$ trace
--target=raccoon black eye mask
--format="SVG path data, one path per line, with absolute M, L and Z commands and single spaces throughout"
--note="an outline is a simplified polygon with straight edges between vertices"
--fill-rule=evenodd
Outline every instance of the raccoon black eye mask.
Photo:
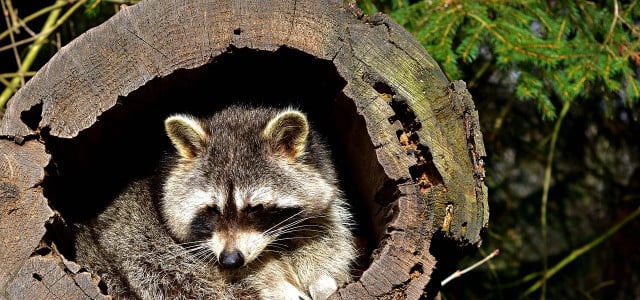
M 350 280 L 349 269 L 356 255 L 349 226 L 352 220 L 337 182 L 333 163 L 324 143 L 310 125 L 305 114 L 299 110 L 256 107 L 232 106 L 205 118 L 188 115 L 172 115 L 165 120 L 165 130 L 175 150 L 163 160 L 163 166 L 156 176 L 133 182 L 120 193 L 105 210 L 89 222 L 77 225 L 76 260 L 102 277 L 108 285 L 110 295 L 122 298 L 157 299 L 239 299 L 325 299 L 341 285 Z

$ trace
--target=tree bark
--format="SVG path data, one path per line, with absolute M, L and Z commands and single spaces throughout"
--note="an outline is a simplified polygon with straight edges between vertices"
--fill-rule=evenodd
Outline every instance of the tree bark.
M 208 93 L 225 99 L 239 94 L 252 99 L 264 93 L 266 101 L 310 97 L 301 105 L 319 109 L 315 117 L 322 124 L 337 128 L 332 131 L 344 161 L 342 173 L 350 176 L 357 209 L 362 210 L 362 227 L 367 227 L 361 239 L 370 249 L 355 281 L 334 294 L 334 299 L 414 299 L 435 297 L 440 284 L 433 268 L 441 259 L 437 247 L 448 247 L 434 240 L 440 236 L 456 245 L 479 246 L 481 230 L 488 225 L 488 207 L 483 165 L 484 147 L 477 112 L 463 81 L 449 82 L 433 59 L 409 33 L 384 14 L 364 15 L 354 4 L 337 1 L 223 1 L 151 0 L 127 7 L 101 25 L 90 30 L 61 49 L 10 101 L 0 128 L 0 229 L 0 257 L 4 264 L 0 272 L 0 298 L 104 298 L 96 277 L 63 256 L 65 245 L 58 232 L 63 231 L 69 218 L 65 213 L 81 218 L 71 207 L 90 202 L 116 189 L 98 189 L 105 181 L 84 178 L 104 173 L 111 165 L 130 166 L 149 149 L 126 146 L 128 142 L 144 144 L 144 138 L 159 142 L 162 132 L 150 124 L 168 113 L 204 108 L 215 110 L 224 100 L 189 101 L 201 91 L 190 93 L 193 81 L 201 86 L 229 76 L 245 82 L 229 81 Z M 125 146 L 103 150 L 101 144 Z M 250 84 L 261 87 L 255 91 L 244 91 Z M 150 138 L 140 132 L 155 132 Z M 113 181 L 132 179 L 126 176 Z M 258 73 L 265 77 L 250 77 Z

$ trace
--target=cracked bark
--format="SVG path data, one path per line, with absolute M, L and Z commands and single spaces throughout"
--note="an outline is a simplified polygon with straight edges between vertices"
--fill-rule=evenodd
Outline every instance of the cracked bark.
M 56 238 L 54 227 L 65 231 L 65 199 L 76 199 L 66 205 L 77 206 L 113 190 L 99 188 L 100 181 L 85 178 L 104 174 L 110 166 L 134 168 L 147 154 L 144 144 L 158 145 L 163 133 L 151 124 L 165 114 L 224 104 L 220 99 L 238 95 L 264 95 L 267 101 L 310 97 L 306 104 L 318 120 L 329 117 L 344 158 L 343 172 L 353 176 L 350 186 L 368 234 L 359 237 L 365 253 L 354 282 L 339 289 L 333 299 L 414 299 L 436 297 L 440 275 L 433 273 L 436 263 L 442 262 L 438 249 L 450 246 L 433 238 L 439 235 L 454 245 L 479 245 L 481 230 L 488 225 L 488 208 L 483 166 L 484 148 L 476 110 L 463 82 L 449 82 L 431 57 L 411 35 L 385 15 L 366 16 L 352 3 L 317 1 L 193 1 L 179 0 L 170 2 L 146 1 L 129 7 L 61 49 L 11 100 L 0 128 L 0 243 L 0 256 L 4 264 L 0 274 L 0 298 L 39 298 L 96 299 L 104 297 L 97 277 L 64 258 L 64 241 Z M 213 100 L 192 106 L 180 104 L 198 96 L 190 82 L 206 85 L 217 82 Z M 118 148 L 98 149 L 110 144 L 120 145 L 130 151 L 122 154 Z M 276 63 L 260 65 L 260 60 L 274 57 Z M 257 80 L 252 74 L 261 72 L 255 62 L 265 70 Z M 47 200 L 62 213 L 56 217 Z M 155 100 L 161 97 L 182 99 L 178 101 Z M 228 58 L 249 59 L 250 63 Z M 40 184 L 48 177 L 49 185 Z M 246 88 L 254 84 L 261 88 Z

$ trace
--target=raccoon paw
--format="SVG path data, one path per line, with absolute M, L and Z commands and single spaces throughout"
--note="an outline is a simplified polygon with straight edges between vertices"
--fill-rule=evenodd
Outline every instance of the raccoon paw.
M 296 297 L 295 300 L 313 300 L 313 299 L 309 297 L 309 296 L 298 290 L 296 292 L 297 295 L 293 296 Z
M 314 282 L 309 285 L 309 294 L 311 295 L 311 299 L 316 300 L 324 300 L 326 299 L 337 290 L 338 286 L 336 280 L 329 276 L 323 275 Z
M 271 289 L 263 290 L 261 295 L 263 300 L 313 300 L 310 297 L 293 285 L 289 283 L 284 284 L 280 285 L 275 289 Z

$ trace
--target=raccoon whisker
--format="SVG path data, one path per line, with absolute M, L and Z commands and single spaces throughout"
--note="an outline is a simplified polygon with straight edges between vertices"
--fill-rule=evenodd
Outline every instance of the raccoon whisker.
M 185 247 L 171 247 L 171 249 L 166 249 L 169 250 L 163 253 L 149 253 L 150 257 L 167 259 L 170 258 L 175 258 L 181 256 L 188 256 L 189 253 L 193 253 L 203 247 L 202 243 L 198 244 Z
M 284 255 L 284 253 L 286 253 L 284 250 L 282 251 L 270 249 L 264 249 L 263 252 L 268 253 L 270 253 L 280 255 Z M 257 260 L 261 262 L 263 261 L 257 258 L 255 259 Z
M 201 240 L 203 241 L 199 241 L 184 243 L 180 244 L 182 252 L 185 253 L 190 253 L 196 252 L 202 249 L 208 249 L 206 246 L 206 240 Z
M 291 225 L 284 225 L 286 226 L 278 227 L 274 226 L 263 232 L 262 234 L 266 236 L 275 236 L 279 235 L 279 231 L 280 232 L 285 228 L 291 227 L 289 226 Z
M 292 240 L 305 239 L 312 239 L 316 237 L 310 236 L 296 236 L 294 237 L 289 237 L 279 238 L 275 240 L 277 241 Z
M 284 230 L 288 228 L 295 227 L 300 224 L 308 220 L 326 217 L 324 215 L 321 215 L 317 216 L 311 216 L 299 219 L 285 225 L 277 229 L 280 230 Z M 300 225 L 302 226 L 321 226 L 323 225 L 306 224 Z M 289 219 L 288 217 L 287 221 Z M 283 222 L 279 223 L 280 224 Z
M 286 255 L 287 251 L 285 250 L 284 250 L 267 249 L 263 250 L 264 253 L 268 253 L 273 256 L 279 256 Z
M 217 255 L 211 251 L 209 251 L 207 255 L 203 261 L 207 264 L 217 263 L 218 261 Z
M 312 218 L 302 218 L 304 219 L 297 220 L 295 221 L 278 228 L 280 230 L 287 228 L 299 226 L 314 226 L 314 224 L 306 224 L 302 223 L 308 220 Z
M 275 242 L 273 242 L 269 244 L 263 251 L 269 250 L 273 251 L 275 249 L 271 249 L 269 248 L 274 248 L 278 250 L 283 251 L 289 250 L 288 249 L 288 247 L 286 245 Z M 279 251 L 277 252 L 280 253 Z
M 193 256 L 198 256 L 202 253 L 204 253 L 209 249 L 204 245 L 198 245 L 197 247 L 193 247 L 189 249 L 185 249 L 185 251 Z
M 285 232 L 283 232 L 277 236 L 274 236 L 275 239 L 279 239 L 279 237 L 284 236 L 290 235 L 292 234 L 296 234 L 300 235 L 300 233 L 309 233 L 306 235 L 302 235 L 311 237 L 312 236 L 317 236 L 326 233 L 326 231 L 303 229 L 299 229 L 301 230 L 292 230 Z
M 209 249 L 202 247 L 204 248 L 199 248 L 197 251 L 193 252 L 193 256 L 197 258 L 202 260 L 209 256 L 211 251 Z
M 276 245 L 274 245 L 270 247 L 269 246 L 262 250 L 264 252 L 285 253 L 284 252 L 288 250 L 284 245 L 274 246 Z
M 158 258 L 162 260 L 170 260 L 183 259 L 188 261 L 192 263 L 196 263 L 209 255 L 210 249 L 202 242 L 197 243 L 199 244 L 190 245 L 186 247 L 171 247 L 167 252 L 163 253 L 149 253 L 149 257 L 154 258 Z
M 194 254 L 195 258 L 197 259 L 199 263 L 207 264 L 211 264 L 216 257 L 215 253 L 213 253 L 210 249 L 206 248 L 205 248 L 198 250 L 198 252 Z
M 187 250 L 190 251 L 200 249 L 206 248 L 206 245 L 204 241 L 202 242 L 200 242 L 200 243 L 188 246 L 182 246 L 182 248 Z
M 218 258 L 218 256 L 214 252 L 209 249 L 207 249 L 207 254 L 203 260 L 204 261 L 208 264 L 217 263 L 219 263 Z
M 201 250 L 199 249 L 184 249 L 182 250 L 176 251 L 172 253 L 170 253 L 166 256 L 173 257 L 192 257 L 197 256 L 197 253 Z
M 274 225 L 268 229 L 263 232 L 263 234 L 267 235 L 271 232 L 275 230 L 281 225 L 285 223 L 295 217 L 303 213 L 305 211 L 303 210 L 300 211 L 290 216 L 278 223 Z
M 307 220 L 312 219 L 318 218 L 320 216 L 306 216 L 306 217 L 299 219 L 296 220 L 286 225 L 287 226 L 294 224 L 298 224 Z M 283 221 L 287 221 L 305 211 L 303 210 L 298 213 L 297 213 L 286 219 Z M 284 222 L 279 223 L 280 224 Z
M 317 236 L 302 236 L 297 235 L 293 236 L 281 236 L 277 237 L 274 241 L 281 241 L 290 240 L 301 239 L 314 238 Z
M 297 226 L 277 231 L 277 235 L 281 235 L 291 233 L 308 231 L 309 232 L 322 233 L 326 232 L 329 228 L 327 226 L 317 225 L 299 225 L 301 226 Z
M 189 242 L 178 244 L 182 248 L 187 250 L 191 250 L 200 248 L 207 245 L 206 244 L 207 240 L 201 240 L 197 241 Z
M 187 244 L 187 243 L 181 245 L 183 249 L 190 250 L 198 249 L 204 247 L 206 247 L 206 241 L 202 240 L 204 241 L 200 241 L 192 243 Z
M 268 232 L 263 233 L 269 236 L 277 236 L 282 234 L 286 232 L 291 232 L 291 230 L 294 230 L 298 228 L 302 228 L 306 226 L 311 226 L 303 224 L 301 225 L 299 224 L 306 220 L 304 219 L 302 220 L 298 220 L 294 222 L 285 225 L 281 227 L 275 229 Z
M 202 261 L 206 263 L 207 264 L 211 264 L 217 262 L 217 257 L 214 252 L 209 252 L 203 257 Z
M 253 270 L 255 266 L 264 264 L 263 257 L 261 256 L 257 256 L 254 261 L 258 263 L 258 264 L 251 263 L 247 265 L 247 267 L 249 270 Z
M 162 256 L 168 257 L 172 257 L 174 258 L 178 256 L 183 256 L 187 254 L 195 252 L 204 247 L 203 242 L 199 242 L 196 244 L 187 246 L 177 247 L 171 247 L 174 249 L 169 249 L 171 250 L 166 253 Z
M 266 253 L 273 253 L 281 255 L 284 253 L 286 253 L 286 250 L 285 249 L 281 250 L 277 249 L 264 249 L 263 252 Z
M 289 229 L 308 228 L 315 228 L 324 229 L 329 228 L 325 225 L 311 224 L 295 224 L 295 226 L 294 227 L 292 223 L 292 226 L 285 226 L 279 229 L 279 231 L 285 231 Z
M 278 243 L 278 242 L 274 240 L 275 241 L 270 242 L 267 246 L 274 246 L 285 247 L 286 249 L 287 245 L 280 243 Z
M 200 246 L 184 253 L 185 257 L 185 260 L 189 262 L 188 264 L 183 264 L 184 267 L 191 270 L 195 270 L 200 267 L 204 265 L 209 256 L 212 255 L 211 251 L 204 245 L 200 245 Z
M 182 248 L 186 250 L 189 250 L 196 249 L 203 246 L 204 243 L 200 243 L 191 245 L 184 246 L 183 244 Z
M 177 243 L 176 245 L 182 246 L 189 245 L 200 244 L 206 242 L 206 240 L 200 240 L 196 241 L 192 241 L 181 243 Z

